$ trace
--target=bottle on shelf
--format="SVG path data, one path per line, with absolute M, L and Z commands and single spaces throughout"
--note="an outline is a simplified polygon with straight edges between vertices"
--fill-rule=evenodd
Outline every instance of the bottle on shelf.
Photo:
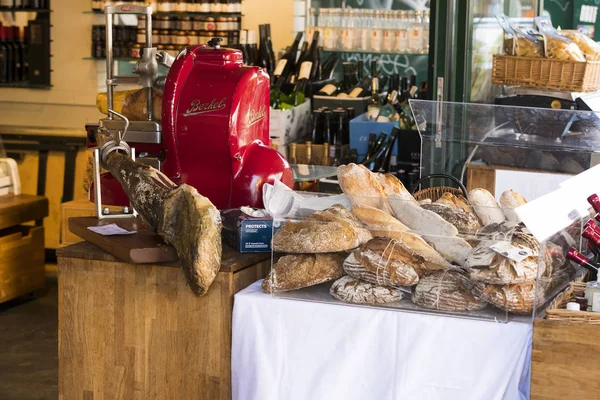
M 9 63 L 10 59 L 9 50 L 8 46 L 5 43 L 5 38 L 4 27 L 0 25 L 0 84 L 5 84 L 10 82 L 10 76 Z
M 274 84 L 277 85 L 280 80 L 282 83 L 288 81 L 290 74 L 294 72 L 296 68 L 296 61 L 299 43 L 302 38 L 303 34 L 302 32 L 298 32 L 296 36 L 294 41 L 287 51 L 282 55 L 280 59 L 277 63 L 274 72 L 275 80 Z
M 379 86 L 378 88 L 379 80 L 377 77 L 373 77 L 371 87 L 372 87 L 371 96 L 367 108 L 367 112 L 366 116 L 368 120 L 375 121 L 379 115 L 382 105 L 379 93 Z
M 423 41 L 422 28 L 421 11 L 415 10 L 411 19 L 410 31 L 409 38 L 409 49 L 411 53 L 418 54 L 422 52 Z
M 318 81 L 320 78 L 320 57 L 318 48 L 318 44 L 320 35 L 319 31 L 315 31 L 313 35 L 313 39 L 309 49 L 305 58 L 303 61 L 303 65 L 309 61 L 311 67 L 310 72 L 308 79 L 311 81 Z M 303 67 L 301 65 L 301 70 Z
M 271 72 L 275 69 L 276 59 L 275 54 L 273 48 L 271 36 L 271 25 L 266 23 L 265 27 L 266 41 L 267 47 L 267 51 L 269 55 L 269 64 L 271 67 Z
M 313 143 L 318 144 L 323 143 L 322 127 L 323 123 L 322 124 L 324 118 L 322 110 L 313 110 L 313 118 L 312 141 Z
M 259 25 L 259 37 L 260 43 L 258 51 L 258 57 L 256 65 L 264 69 L 265 69 L 271 76 L 273 72 L 270 55 L 268 48 L 267 36 L 266 29 L 266 25 Z
M 21 35 L 21 29 L 17 26 L 12 26 L 13 32 L 13 43 L 15 47 L 16 52 L 15 56 L 15 74 L 16 76 L 15 81 L 20 82 L 26 80 L 25 69 L 25 48 L 22 42 Z
M 325 110 L 323 113 L 323 121 L 322 140 L 321 144 L 326 142 L 330 144 L 333 142 L 331 142 L 332 132 L 332 122 L 333 117 L 332 112 L 331 110 Z
M 373 172 L 379 172 L 386 160 L 386 157 L 390 157 L 398 132 L 396 129 L 393 129 L 389 136 L 387 138 L 384 143 L 377 148 L 376 151 L 363 165 Z M 389 160 L 387 160 L 388 164 L 389 166 Z
M 281 109 L 290 109 L 294 107 L 298 106 L 304 103 L 305 99 L 306 88 L 310 78 L 310 73 L 312 66 L 312 61 L 304 61 L 301 66 L 300 73 L 297 81 L 294 87 L 293 91 L 288 97 L 285 102 L 281 102 Z
M 323 157 L 320 164 L 325 166 L 329 166 L 331 161 L 329 157 L 330 151 L 330 144 L 326 142 L 324 143 L 323 144 Z
M 365 79 L 356 86 L 348 93 L 347 97 L 352 98 L 360 98 L 368 96 L 370 92 L 371 83 L 371 78 L 367 77 Z M 342 97 L 340 96 L 338 95 L 338 97 Z
M 377 135 L 374 133 L 370 133 L 369 136 L 368 144 L 367 149 L 367 153 L 365 157 L 361 162 L 361 164 L 364 164 L 367 160 L 373 156 L 377 141 Z
M 247 65 L 258 65 L 258 48 L 256 34 L 256 30 L 247 30 L 247 39 L 248 61 Z
M 289 163 L 292 164 L 297 164 L 297 158 L 296 154 L 297 148 L 297 144 L 295 143 L 291 143 L 289 146 Z
M 310 141 L 306 141 L 305 144 L 305 154 L 302 160 L 301 159 L 301 164 L 308 164 L 308 165 L 312 164 L 312 142 Z
M 323 64 L 321 70 L 321 79 L 325 80 L 329 80 L 334 78 L 334 74 L 338 64 L 340 60 L 336 54 L 331 54 Z
M 396 36 L 396 43 L 395 48 L 396 52 L 401 53 L 409 53 L 409 32 L 408 15 L 408 11 L 403 10 L 400 15 L 401 15 L 397 33 Z
M 421 47 L 421 52 L 426 54 L 429 53 L 429 48 L 430 44 L 429 43 L 430 37 L 429 33 L 430 17 L 430 11 L 428 10 L 424 10 L 423 12 L 422 29 L 422 35 L 423 43 Z
M 296 68 L 294 72 L 289 76 L 288 82 L 293 84 L 295 83 L 300 72 L 300 68 L 307 55 L 308 51 L 308 45 L 309 47 L 308 41 L 304 41 L 301 47 L 300 54 L 298 57 L 296 64 Z

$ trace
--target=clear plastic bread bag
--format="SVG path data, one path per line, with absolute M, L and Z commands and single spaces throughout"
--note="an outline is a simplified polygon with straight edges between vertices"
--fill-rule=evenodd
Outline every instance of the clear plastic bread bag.
M 547 58 L 565 61 L 570 61 L 585 62 L 586 58 L 580 48 L 570 39 L 559 34 L 557 30 L 553 27 L 548 17 L 536 17 L 535 22 L 539 30 L 544 35 L 545 53 Z
M 544 56 L 543 45 L 540 41 L 533 36 L 529 34 L 524 30 L 516 25 L 507 17 L 503 14 L 497 14 L 496 17 L 498 21 L 505 33 L 505 50 L 506 52 L 507 35 L 512 35 L 513 39 L 512 52 L 509 54 L 521 57 L 528 57 L 539 58 Z
M 558 31 L 559 34 L 566 37 L 574 42 L 580 49 L 583 53 L 587 61 L 600 61 L 600 45 L 588 36 L 580 32 L 571 30 L 566 30 L 564 31 Z

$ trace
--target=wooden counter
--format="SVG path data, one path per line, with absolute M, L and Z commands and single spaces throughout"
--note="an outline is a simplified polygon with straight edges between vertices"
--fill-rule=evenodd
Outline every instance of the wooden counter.
M 120 262 L 112 256 L 87 242 L 81 242 L 58 250 L 59 314 L 59 399 L 125 399 L 129 400 L 172 399 L 186 399 L 227 400 L 231 399 L 230 372 L 233 295 L 267 274 L 270 265 L 270 253 L 240 254 L 224 245 L 222 268 L 206 295 L 198 297 L 187 287 L 181 269 L 175 264 L 129 264 Z

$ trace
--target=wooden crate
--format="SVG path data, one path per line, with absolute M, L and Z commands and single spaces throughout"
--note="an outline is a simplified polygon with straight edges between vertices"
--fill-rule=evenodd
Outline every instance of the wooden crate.
M 598 339 L 600 335 L 600 325 L 594 325 L 537 319 L 534 321 L 532 362 L 531 389 L 531 400 L 563 400 L 567 399 L 588 400 L 595 400 L 600 398 L 600 382 L 597 378 L 597 373 L 600 369 L 600 359 L 597 355 L 600 350 Z
M 43 288 L 45 283 L 44 262 L 45 257 L 44 242 L 44 227 L 17 226 L 0 231 L 0 276 L 0 303 L 34 292 Z
M 59 399 L 188 399 L 229 400 L 231 396 L 231 342 L 233 295 L 265 275 L 270 266 L 269 253 L 240 254 L 225 246 L 221 269 L 207 294 L 201 297 L 195 296 L 185 283 L 181 269 L 175 264 L 130 264 L 119 262 L 109 254 L 86 242 L 58 249 L 59 315 Z

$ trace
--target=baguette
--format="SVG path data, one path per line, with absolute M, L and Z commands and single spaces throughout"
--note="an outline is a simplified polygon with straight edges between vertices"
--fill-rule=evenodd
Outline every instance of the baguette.
M 469 194 L 469 198 L 477 215 L 484 226 L 493 223 L 501 223 L 505 221 L 505 217 L 504 213 L 490 192 L 484 189 L 474 189 Z
M 412 230 L 422 233 L 434 235 L 451 236 L 456 236 L 458 232 L 457 228 L 435 213 L 430 211 L 426 210 L 417 204 L 413 202 L 403 200 L 399 195 L 395 194 L 389 196 L 388 200 L 395 216 L 404 224 Z
M 373 207 L 391 214 L 391 210 L 385 199 L 387 196 L 382 185 L 372 172 L 362 165 L 357 165 L 351 162 L 351 164 L 339 166 L 337 170 L 338 181 L 342 190 L 353 206 L 364 206 Z
M 345 258 L 345 254 L 337 254 L 298 255 L 287 255 L 282 257 L 275 263 L 267 276 L 262 283 L 262 290 L 266 293 L 272 293 L 290 291 L 312 286 L 322 283 L 340 278 L 343 274 L 343 270 L 342 265 Z
M 423 235 L 423 239 L 427 242 L 448 261 L 455 263 L 461 266 L 464 266 L 467 259 L 471 253 L 472 247 L 467 241 L 459 237 L 440 236 L 432 235 Z
M 461 208 L 452 206 L 453 207 L 441 204 L 430 204 L 426 205 L 422 205 L 421 207 L 437 214 L 445 220 L 455 226 L 460 233 L 469 234 L 476 233 L 481 227 L 481 226 L 476 216 L 470 212 L 468 212 Z

